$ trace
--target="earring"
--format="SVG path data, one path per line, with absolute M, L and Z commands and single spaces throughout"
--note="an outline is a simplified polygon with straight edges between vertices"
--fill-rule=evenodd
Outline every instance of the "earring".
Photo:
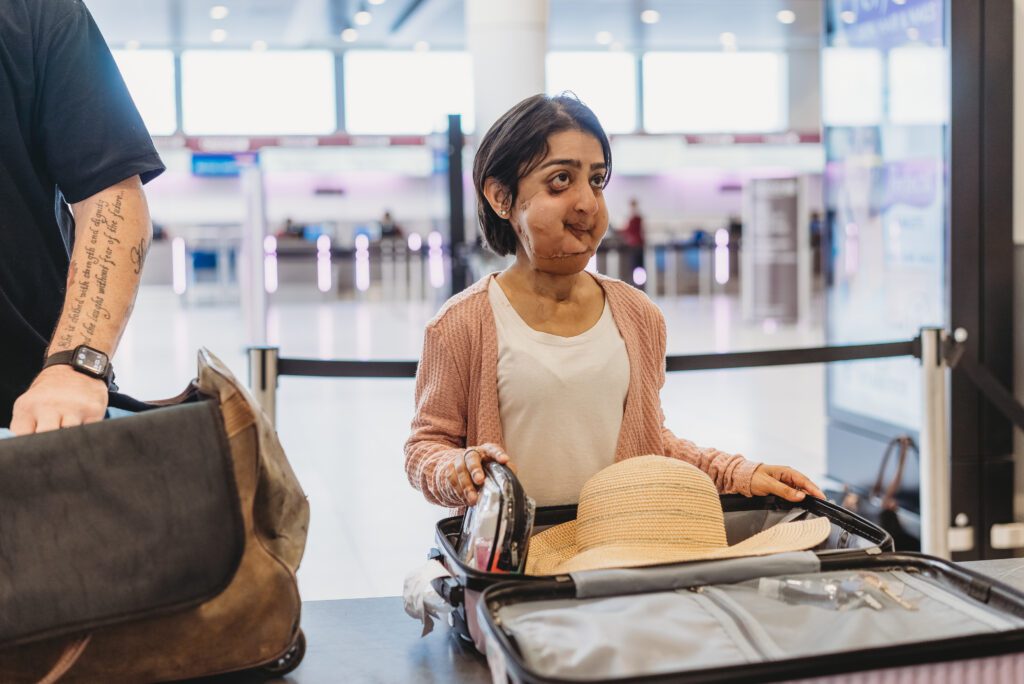
M 502 216 L 506 216 L 508 212 L 506 209 L 503 209 L 498 213 Z

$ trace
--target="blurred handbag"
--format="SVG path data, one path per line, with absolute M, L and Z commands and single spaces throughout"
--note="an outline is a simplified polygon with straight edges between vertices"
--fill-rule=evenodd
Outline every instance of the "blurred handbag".
M 304 549 L 309 517 L 308 503 L 269 421 L 221 361 L 204 349 L 199 355 L 199 376 L 180 397 L 164 402 L 135 403 L 138 415 L 0 441 L 0 682 L 157 682 L 259 668 L 270 674 L 283 674 L 298 665 L 304 651 L 296 573 Z
M 862 496 L 851 490 L 848 486 L 844 487 L 841 499 L 841 505 L 876 524 L 891 534 L 897 551 L 920 551 L 920 520 L 918 516 L 901 508 L 896 498 L 901 486 L 907 459 L 911 452 L 918 457 L 918 447 L 912 438 L 904 435 L 892 439 L 886 447 L 878 472 L 875 483 L 866 497 Z M 883 484 L 891 455 L 896 454 L 896 466 L 895 471 L 887 486 Z

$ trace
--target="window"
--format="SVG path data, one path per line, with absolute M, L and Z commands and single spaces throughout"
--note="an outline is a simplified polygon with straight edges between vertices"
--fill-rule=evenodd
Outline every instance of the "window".
M 168 50 L 114 50 L 112 53 L 133 100 L 151 136 L 173 135 L 177 127 L 177 120 L 175 96 L 175 70 L 173 53 Z
M 182 54 L 182 103 L 184 132 L 194 135 L 323 135 L 333 133 L 337 127 L 334 58 L 332 52 L 320 50 L 253 52 L 255 51 L 187 51 Z
M 866 126 L 879 125 L 882 120 L 883 103 L 882 68 L 882 56 L 879 50 L 860 48 L 833 48 L 823 49 L 822 80 L 822 108 L 823 123 L 827 126 Z
M 949 74 L 948 51 L 943 47 L 910 46 L 891 48 L 888 54 L 888 86 L 889 122 L 899 125 L 941 125 L 947 123 L 949 118 Z
M 553 95 L 566 91 L 571 91 L 593 110 L 608 133 L 631 133 L 637 129 L 636 112 L 636 62 L 633 55 L 626 53 L 604 52 L 555 52 L 547 54 L 546 69 L 546 88 L 548 94 Z
M 423 135 L 446 130 L 448 114 L 461 114 L 463 130 L 470 133 L 474 126 L 472 63 L 469 54 L 458 52 L 429 52 L 361 51 L 349 50 L 344 56 L 345 128 L 348 133 L 377 135 L 404 134 Z
M 722 133 L 767 132 L 785 130 L 788 124 L 788 94 L 787 61 L 785 55 L 772 52 L 651 52 L 643 56 L 644 83 L 644 129 L 650 133 Z

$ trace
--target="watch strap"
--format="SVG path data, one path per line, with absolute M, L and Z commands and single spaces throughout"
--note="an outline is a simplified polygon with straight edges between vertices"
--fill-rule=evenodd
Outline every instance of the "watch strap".
M 74 357 L 75 351 L 74 349 L 57 352 L 52 354 L 47 357 L 42 368 L 46 368 L 55 365 L 71 365 Z
M 45 360 L 43 366 L 44 369 L 51 366 L 58 365 L 68 365 L 73 369 L 89 377 L 99 379 L 105 382 L 109 388 L 116 390 L 118 388 L 113 383 L 114 372 L 112 364 L 108 362 L 106 370 L 103 376 L 97 376 L 81 369 L 74 364 L 74 358 L 79 348 L 60 351 L 49 355 Z

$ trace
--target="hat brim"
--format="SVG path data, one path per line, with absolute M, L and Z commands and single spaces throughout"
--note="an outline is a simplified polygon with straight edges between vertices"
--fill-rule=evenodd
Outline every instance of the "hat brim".
M 632 567 L 701 560 L 711 560 L 764 555 L 805 550 L 815 547 L 829 537 L 832 525 L 827 518 L 817 518 L 812 520 L 784 523 L 772 527 L 731 546 L 706 548 L 627 545 L 611 545 L 596 547 L 579 553 L 576 544 L 576 520 L 545 530 L 531 539 L 525 572 L 529 575 L 552 575 L 599 569 Z

